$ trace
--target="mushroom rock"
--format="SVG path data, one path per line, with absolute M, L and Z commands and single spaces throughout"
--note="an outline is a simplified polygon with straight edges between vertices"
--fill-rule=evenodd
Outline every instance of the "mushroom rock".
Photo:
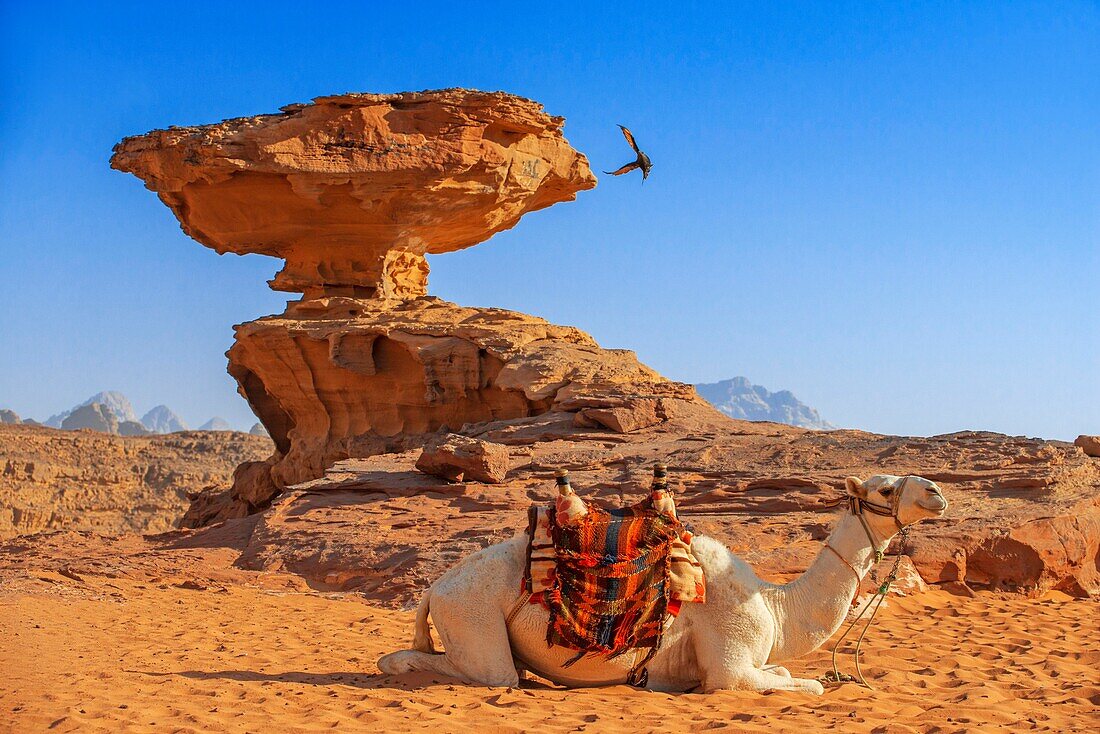
M 402 94 L 347 94 L 284 107 L 281 113 L 229 120 L 214 125 L 159 130 L 118 143 L 111 166 L 139 176 L 177 216 L 185 233 L 221 253 L 257 253 L 284 258 L 286 265 L 270 284 L 274 289 L 303 293 L 284 312 L 237 326 L 227 369 L 276 445 L 272 458 L 239 466 L 229 497 L 208 499 L 184 524 L 195 524 L 265 506 L 282 488 L 322 476 L 336 461 L 422 447 L 436 431 L 459 432 L 468 424 L 588 409 L 593 423 L 624 431 L 660 424 L 681 402 L 712 413 L 689 386 L 667 381 L 626 350 L 603 350 L 584 332 L 506 310 L 465 308 L 426 295 L 427 255 L 463 250 L 515 225 L 524 214 L 570 199 L 596 184 L 587 162 L 562 136 L 563 118 L 548 116 L 537 103 L 508 94 L 454 89 Z
M 570 199 L 596 184 L 585 157 L 572 148 L 562 135 L 563 118 L 547 115 L 538 103 L 509 94 L 450 89 L 402 94 L 348 94 L 315 98 L 312 103 L 285 106 L 281 113 L 233 119 L 201 127 L 175 127 L 124 139 L 115 148 L 111 166 L 140 177 L 177 216 L 186 234 L 220 253 L 257 253 L 285 259 L 285 266 L 271 282 L 271 288 L 314 296 L 324 294 L 408 298 L 426 293 L 428 267 L 424 256 L 467 248 L 515 225 L 524 214 Z

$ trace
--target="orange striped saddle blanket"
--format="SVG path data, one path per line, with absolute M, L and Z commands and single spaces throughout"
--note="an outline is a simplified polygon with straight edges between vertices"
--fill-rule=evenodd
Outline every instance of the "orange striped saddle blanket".
M 551 611 L 546 642 L 581 651 L 577 658 L 590 651 L 615 656 L 638 648 L 658 648 L 663 633 L 683 604 L 705 602 L 705 581 L 702 568 L 690 550 L 692 531 L 678 519 L 671 493 L 662 487 L 634 506 L 610 510 L 587 504 L 570 490 L 551 505 L 536 505 L 529 509 L 529 540 L 524 586 L 533 603 L 541 603 Z

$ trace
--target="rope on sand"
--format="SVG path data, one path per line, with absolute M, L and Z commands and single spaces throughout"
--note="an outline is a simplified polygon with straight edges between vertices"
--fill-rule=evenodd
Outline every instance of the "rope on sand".
M 832 671 L 827 673 L 819 679 L 823 683 L 858 682 L 870 690 L 875 690 L 867 681 L 862 672 L 860 665 L 860 655 L 862 643 L 874 619 L 892 584 L 896 580 L 903 554 L 900 548 L 891 570 L 874 594 L 836 642 L 831 650 Z M 855 645 L 854 656 L 856 671 L 856 677 L 838 672 L 837 656 L 840 645 L 870 608 L 871 612 Z M 903 546 L 908 536 L 908 527 L 904 527 L 899 535 Z

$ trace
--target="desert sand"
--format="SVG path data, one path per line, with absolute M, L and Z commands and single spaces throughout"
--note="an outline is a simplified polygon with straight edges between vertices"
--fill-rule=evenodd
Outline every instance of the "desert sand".
M 778 731 L 813 730 L 902 732 L 1083 731 L 1095 726 L 1100 708 L 1100 609 L 1096 600 L 1075 599 L 1056 591 L 1034 600 L 986 591 L 968 599 L 937 590 L 889 600 L 865 644 L 865 670 L 876 692 L 851 683 L 829 687 L 822 698 L 790 693 L 663 694 L 621 687 L 567 691 L 533 679 L 514 689 L 487 689 L 422 674 L 380 676 L 374 662 L 382 654 L 404 646 L 411 631 L 412 613 L 371 606 L 351 594 L 308 591 L 296 578 L 277 574 L 229 574 L 196 582 L 172 574 L 142 578 L 85 577 L 80 581 L 54 572 L 29 570 L 22 578 L 6 582 L 0 594 L 0 618 L 6 631 L 0 645 L 2 731 L 187 732 L 232 731 L 454 731 L 470 728 L 485 732 L 710 730 Z M 823 676 L 830 662 L 824 649 L 790 666 L 796 675 Z M 843 656 L 842 667 L 851 671 L 851 656 Z

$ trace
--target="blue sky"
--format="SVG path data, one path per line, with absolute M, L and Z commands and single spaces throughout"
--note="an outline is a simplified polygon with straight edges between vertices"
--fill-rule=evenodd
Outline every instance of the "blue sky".
M 584 4 L 542 4 L 532 13 L 517 3 L 18 3 L 0 0 L 0 272 L 6 307 L 0 321 L 0 405 L 39 420 L 106 388 L 124 391 L 141 411 L 163 401 L 195 426 L 215 414 L 247 427 L 253 419 L 224 368 L 233 324 L 282 310 L 286 298 L 264 285 L 281 264 L 259 256 L 218 256 L 184 236 L 170 212 L 137 179 L 108 169 L 111 148 L 121 137 L 175 124 L 203 124 L 343 91 L 394 91 L 460 86 L 509 91 L 534 98 L 567 120 L 566 137 L 600 169 L 615 168 L 630 156 L 614 124 L 629 125 L 656 164 L 649 182 L 602 176 L 597 190 L 524 219 L 518 227 L 468 251 L 432 257 L 431 293 L 463 304 L 508 307 L 586 329 L 606 347 L 627 347 L 670 378 L 697 383 L 743 374 L 772 389 L 789 388 L 835 424 L 906 435 L 978 429 L 1060 438 L 1100 430 L 1100 6 L 1092 2 L 744 3 L 628 5 L 629 11 L 593 11 Z

